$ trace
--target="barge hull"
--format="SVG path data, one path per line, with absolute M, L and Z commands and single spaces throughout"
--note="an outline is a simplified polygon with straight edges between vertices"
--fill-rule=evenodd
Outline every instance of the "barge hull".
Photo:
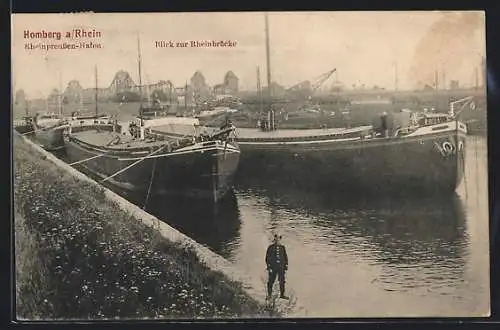
M 274 172 L 274 177 L 308 187 L 326 188 L 341 193 L 352 190 L 356 192 L 402 192 L 427 192 L 450 193 L 455 191 L 463 176 L 466 145 L 466 134 L 457 130 L 411 137 L 380 139 L 353 139 L 326 141 L 319 143 L 292 143 L 288 144 L 276 143 L 240 143 L 242 151 L 242 159 L 238 175 L 248 176 L 266 170 L 269 174 Z
M 148 157 L 125 171 L 107 180 L 110 185 L 132 193 L 136 196 L 146 196 L 149 190 L 151 195 L 162 196 L 172 195 L 208 199 L 216 201 L 225 196 L 232 186 L 233 178 L 239 163 L 240 152 L 237 146 L 231 144 L 226 147 L 222 142 L 212 144 L 196 145 L 169 153 L 163 153 Z M 85 172 L 89 172 L 103 180 L 141 159 L 144 155 L 136 155 L 132 153 L 128 155 L 106 155 L 75 165 Z M 66 155 L 68 162 L 73 163 L 102 154 L 101 152 L 70 140 L 66 142 Z

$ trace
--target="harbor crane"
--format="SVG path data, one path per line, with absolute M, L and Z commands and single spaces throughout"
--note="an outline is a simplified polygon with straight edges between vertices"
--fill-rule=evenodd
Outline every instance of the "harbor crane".
M 313 105 L 312 99 L 316 91 L 338 70 L 334 68 L 316 77 L 312 82 L 308 80 L 299 83 L 285 90 L 290 98 L 294 98 L 301 103 L 302 103 L 299 107 L 299 109 L 309 109 L 315 111 L 319 111 L 320 108 L 318 104 Z
M 286 89 L 287 92 L 302 92 L 307 89 L 308 95 L 309 93 L 308 98 L 311 98 L 314 93 L 337 71 L 336 67 L 322 74 L 316 78 L 312 82 L 308 80 L 303 81 Z

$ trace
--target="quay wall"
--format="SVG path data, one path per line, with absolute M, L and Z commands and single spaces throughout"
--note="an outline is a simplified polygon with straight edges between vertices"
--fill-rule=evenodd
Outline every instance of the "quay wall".
M 259 303 L 266 304 L 265 289 L 265 284 L 259 279 L 254 278 L 243 272 L 230 262 L 201 244 L 138 207 L 119 195 L 103 186 L 47 151 L 29 139 L 14 131 L 23 141 L 34 150 L 44 156 L 57 167 L 65 171 L 78 180 L 89 183 L 104 192 L 104 195 L 107 200 L 116 204 L 119 208 L 127 213 L 147 226 L 157 231 L 162 237 L 171 242 L 189 249 L 194 252 L 200 261 L 213 271 L 219 272 L 223 274 L 233 281 L 241 283 L 244 291 Z M 290 306 L 283 306 L 278 301 L 278 305 L 274 307 L 284 316 L 293 317 L 303 317 L 307 316 L 306 308 L 300 307 L 296 302 L 290 311 Z

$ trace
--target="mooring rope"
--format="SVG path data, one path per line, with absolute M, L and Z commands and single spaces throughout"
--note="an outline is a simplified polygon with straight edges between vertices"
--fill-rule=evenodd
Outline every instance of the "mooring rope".
M 108 153 L 105 153 L 101 154 L 94 156 L 78 161 L 68 164 L 71 166 L 82 163 L 86 162 L 90 160 L 98 158 L 106 155 Z
M 21 133 L 22 136 L 36 132 L 36 130 L 32 130 L 27 132 Z
M 156 165 L 157 158 L 154 158 L 153 168 L 152 171 L 150 180 L 146 197 L 143 207 L 143 209 L 144 211 L 146 207 L 149 200 L 150 195 L 152 186 L 155 173 Z
M 100 181 L 100 183 L 104 182 L 120 174 L 134 166 L 151 156 L 161 151 L 166 147 L 169 145 L 167 144 L 166 144 L 161 147 L 147 155 L 141 158 L 135 162 L 128 166 L 118 171 L 111 175 Z

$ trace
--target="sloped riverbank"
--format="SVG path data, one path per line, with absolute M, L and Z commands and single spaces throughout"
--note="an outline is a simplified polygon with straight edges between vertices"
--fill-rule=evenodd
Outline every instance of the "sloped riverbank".
M 43 154 L 35 150 L 21 137 L 14 135 L 14 196 L 15 200 L 17 317 L 21 319 L 81 319 L 146 318 L 182 318 L 205 317 L 229 318 L 238 317 L 265 317 L 271 313 L 266 306 L 249 295 L 240 283 L 232 280 L 222 273 L 209 268 L 190 247 L 165 239 L 155 228 L 149 227 L 105 196 L 105 190 L 83 181 L 56 166 Z

